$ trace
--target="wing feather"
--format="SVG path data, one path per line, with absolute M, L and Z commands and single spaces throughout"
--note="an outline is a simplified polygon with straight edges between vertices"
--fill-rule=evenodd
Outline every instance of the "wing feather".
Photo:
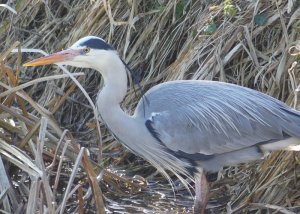
M 175 81 L 164 83 L 154 87 L 146 93 L 138 105 L 134 116 L 145 119 L 151 126 L 152 130 L 162 143 L 170 150 L 184 152 L 190 154 L 203 154 L 210 155 L 226 153 L 270 141 L 283 139 L 286 135 L 300 137 L 300 114 L 283 103 L 269 96 L 254 90 L 231 84 L 209 81 Z M 143 99 L 147 99 L 147 103 L 143 101 Z

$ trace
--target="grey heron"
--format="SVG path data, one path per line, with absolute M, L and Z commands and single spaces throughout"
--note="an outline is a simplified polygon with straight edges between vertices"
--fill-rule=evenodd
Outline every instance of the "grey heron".
M 282 149 L 292 149 L 300 143 L 300 113 L 275 98 L 249 88 L 227 83 L 213 81 L 191 80 L 170 81 L 156 85 L 144 94 L 137 106 L 133 115 L 126 114 L 120 106 L 127 92 L 127 80 L 126 65 L 113 47 L 100 38 L 93 36 L 88 36 L 79 40 L 69 48 L 48 56 L 39 58 L 24 64 L 24 66 L 36 66 L 56 63 L 84 68 L 91 68 L 100 72 L 104 80 L 104 85 L 98 95 L 96 103 L 101 119 L 118 140 L 135 154 L 144 158 L 159 170 L 166 178 L 170 179 L 166 171 L 172 172 L 187 186 L 184 176 L 192 177 L 195 183 L 195 201 L 194 212 L 203 213 L 208 199 L 208 186 L 204 172 L 217 172 L 221 167 L 250 161 L 263 158 L 264 152 Z

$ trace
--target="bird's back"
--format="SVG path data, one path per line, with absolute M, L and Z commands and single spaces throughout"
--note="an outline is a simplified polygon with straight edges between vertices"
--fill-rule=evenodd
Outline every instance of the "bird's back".
M 136 115 L 147 118 L 150 117 L 153 112 L 159 112 L 168 111 L 172 109 L 199 102 L 203 102 L 204 103 L 209 101 L 226 103 L 230 105 L 239 104 L 239 102 L 248 103 L 257 103 L 254 105 L 266 105 L 284 108 L 290 110 L 290 107 L 278 100 L 270 96 L 255 90 L 233 84 L 215 81 L 193 80 L 178 80 L 174 81 L 171 81 L 159 84 L 153 87 L 145 93 L 144 97 L 140 100 L 135 111 Z M 292 111 L 300 116 L 300 112 L 292 110 Z
M 185 80 L 183 81 L 173 81 L 160 84 L 150 89 L 139 102 L 135 112 L 135 117 L 143 118 L 148 129 L 156 140 L 165 146 L 170 151 L 179 157 L 195 161 L 200 161 L 209 159 L 215 156 L 240 150 L 254 146 L 284 139 L 290 137 L 295 137 L 300 138 L 300 113 L 292 109 L 285 104 L 278 100 L 260 92 L 250 89 L 232 84 L 210 81 Z

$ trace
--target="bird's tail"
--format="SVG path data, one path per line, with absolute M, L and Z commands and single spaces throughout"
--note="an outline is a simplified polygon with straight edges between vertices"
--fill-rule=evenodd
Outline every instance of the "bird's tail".
M 296 151 L 300 151 L 300 138 L 290 137 L 279 141 L 278 141 L 267 143 L 259 146 L 262 151 L 266 152 L 280 150 Z

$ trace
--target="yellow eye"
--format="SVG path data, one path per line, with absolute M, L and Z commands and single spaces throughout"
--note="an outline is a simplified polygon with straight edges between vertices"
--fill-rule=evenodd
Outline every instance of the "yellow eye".
M 85 53 L 89 53 L 90 52 L 90 48 L 87 47 L 83 49 L 84 54 Z

